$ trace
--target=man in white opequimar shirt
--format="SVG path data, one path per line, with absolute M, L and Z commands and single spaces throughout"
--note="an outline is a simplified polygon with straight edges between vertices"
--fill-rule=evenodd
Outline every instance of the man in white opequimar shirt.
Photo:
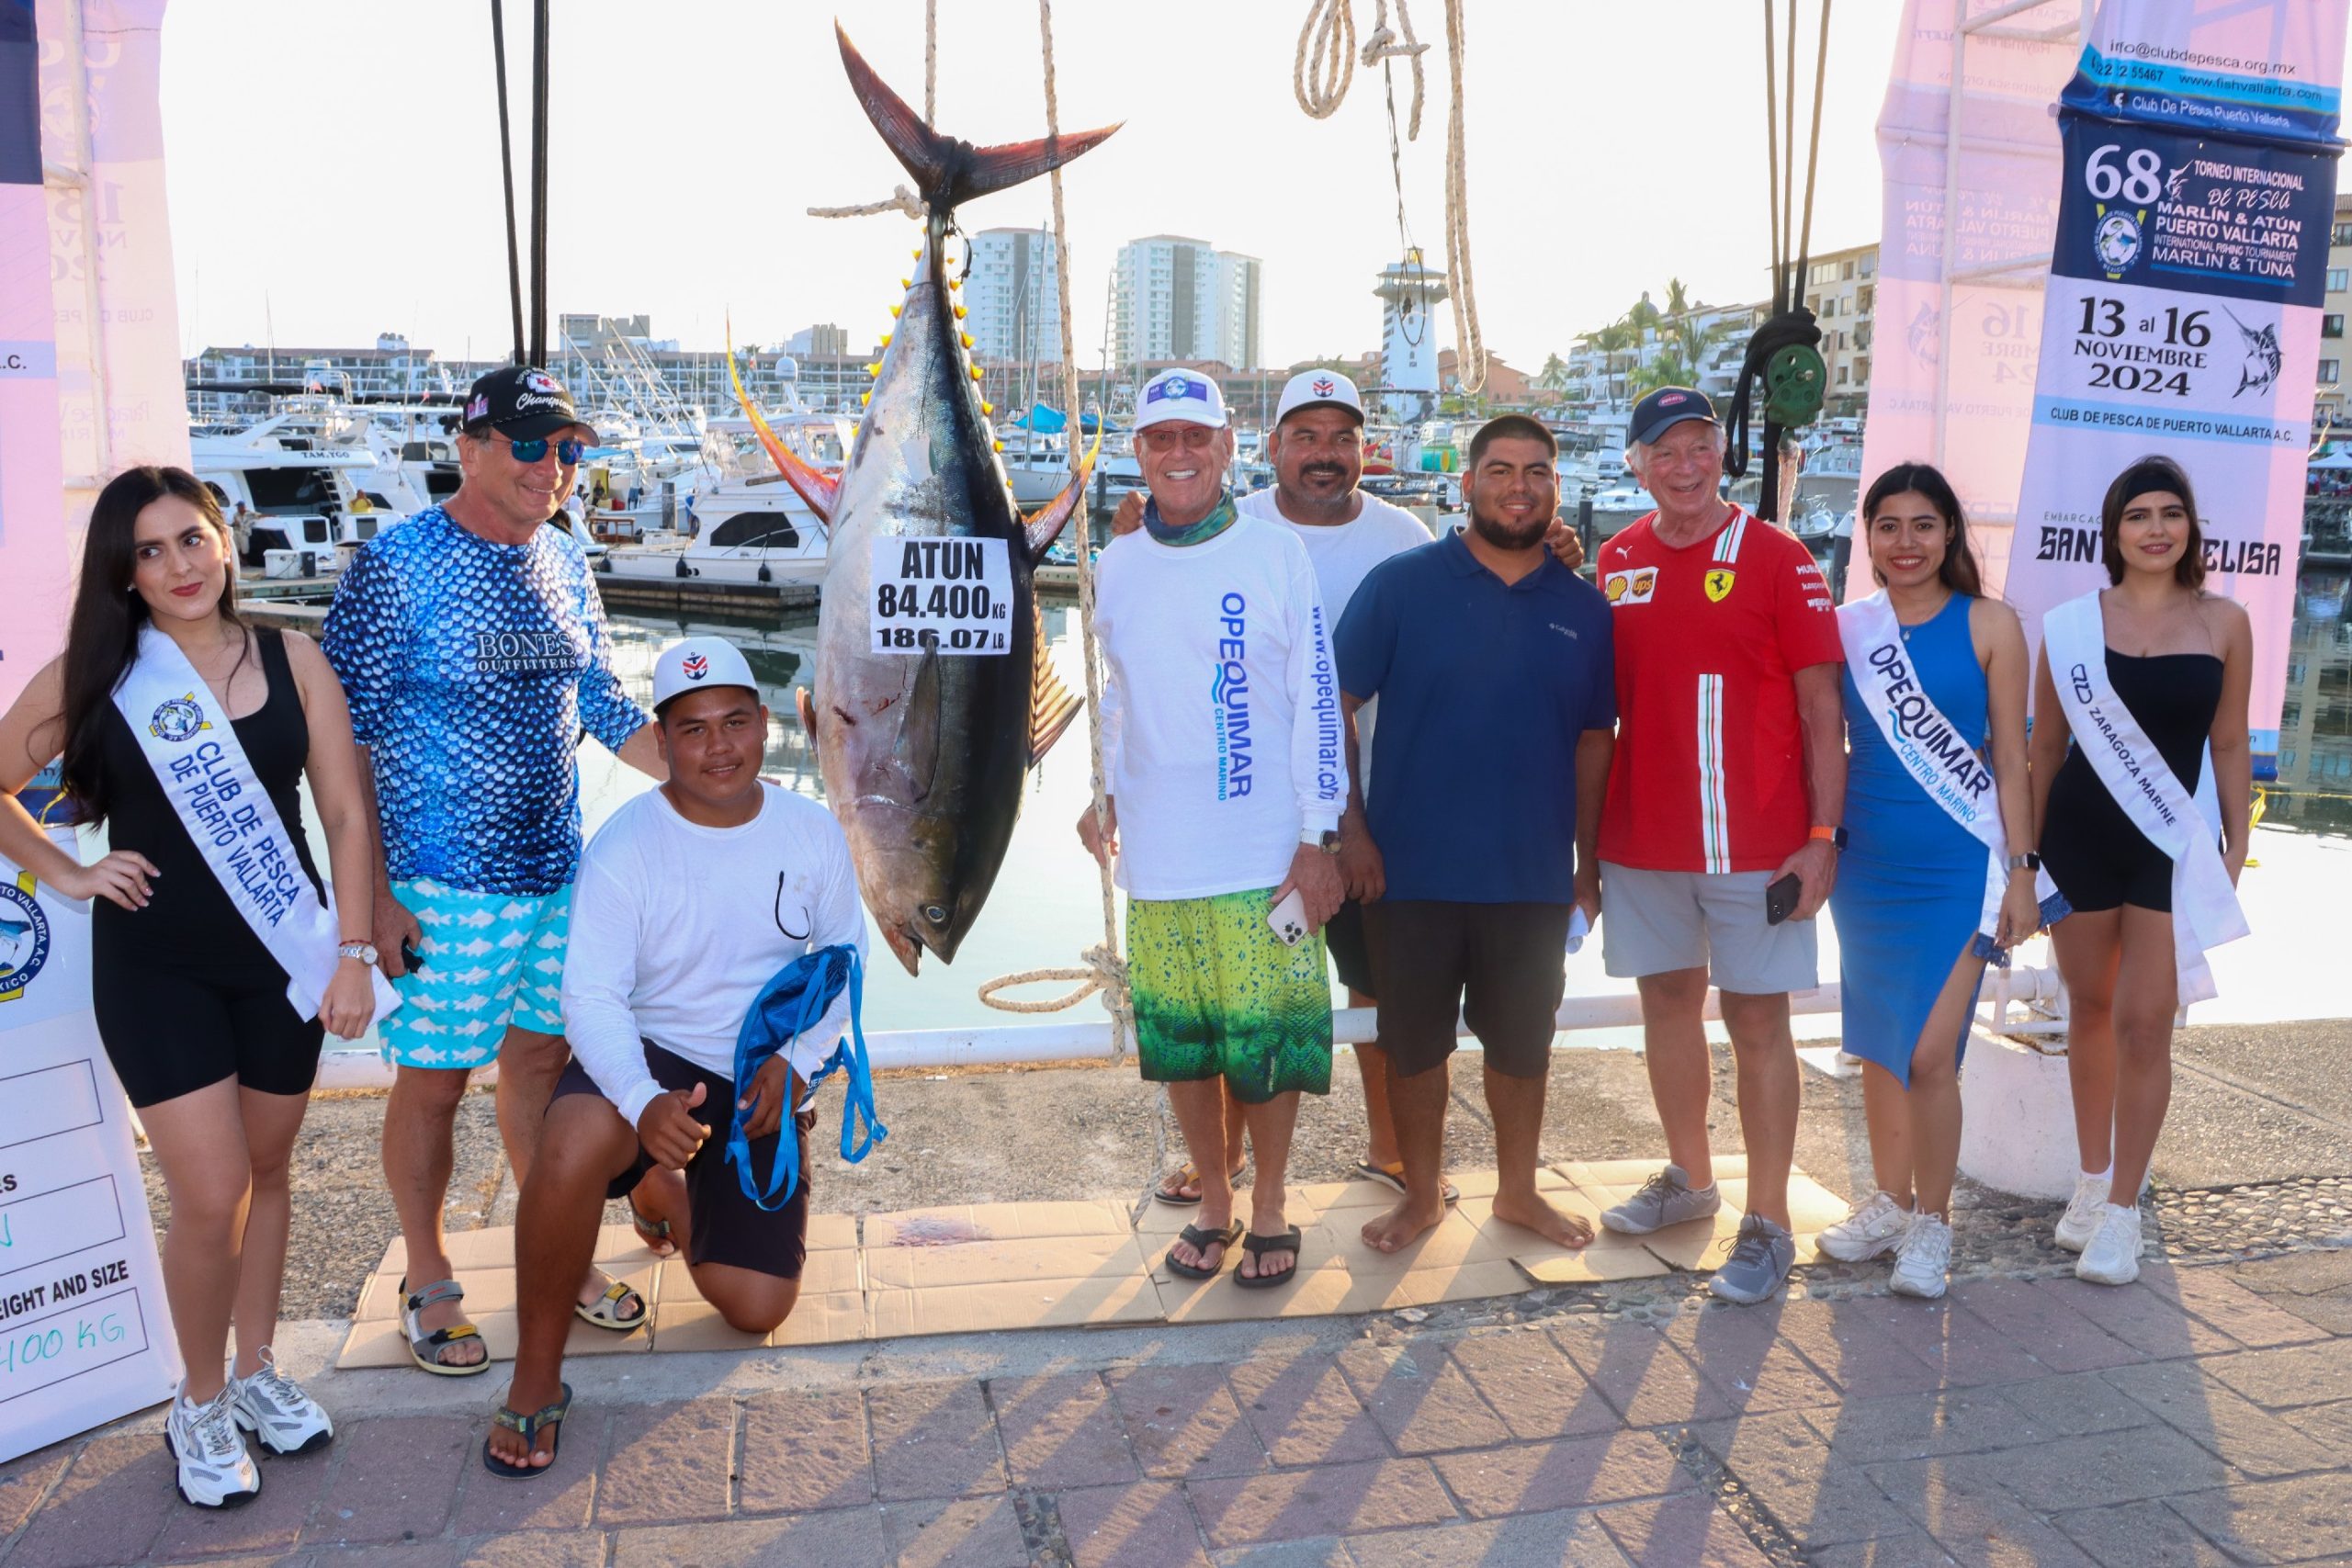
M 689 1209 L 677 1240 L 697 1291 L 737 1330 L 765 1335 L 786 1317 L 798 1297 L 808 1199 L 805 1134 L 813 1117 L 799 1111 L 803 1167 L 791 1200 L 771 1212 L 749 1198 L 725 1151 L 734 1111 L 746 1111 L 752 1165 L 763 1187 L 776 1164 L 780 1126 L 850 1023 L 846 988 L 815 1026 L 762 1066 L 748 1086 L 734 1083 L 735 1046 L 745 1017 L 766 983 L 801 955 L 837 943 L 865 953 L 865 927 L 845 837 L 822 806 L 760 779 L 769 721 L 747 660 L 722 638 L 695 636 L 665 649 L 655 666 L 654 711 L 669 781 L 623 805 L 588 844 L 576 883 L 561 994 L 573 1061 L 558 1085 L 517 1211 L 515 1257 L 519 1341 L 511 1387 L 484 1449 L 492 1472 L 534 1473 L 553 1461 L 571 1395 L 560 1377 L 575 1281 L 593 1254 L 605 1204 L 656 1166 L 684 1172 Z

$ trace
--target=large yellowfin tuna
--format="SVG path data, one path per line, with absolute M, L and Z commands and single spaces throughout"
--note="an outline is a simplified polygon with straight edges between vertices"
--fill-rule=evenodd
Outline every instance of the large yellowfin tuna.
M 1025 773 L 1072 721 L 1079 705 L 1052 674 L 1032 584 L 1033 568 L 1083 500 L 1088 465 L 1078 463 L 1069 488 L 1028 521 L 1016 510 L 965 336 L 946 243 L 958 204 L 1046 173 L 1096 145 L 1117 128 L 982 148 L 938 133 L 882 82 L 837 28 L 843 62 L 860 105 L 916 184 L 928 209 L 926 241 L 885 348 L 848 462 L 837 479 L 818 473 L 774 436 L 747 400 L 746 407 L 781 472 L 831 528 L 813 693 L 803 691 L 799 713 L 817 747 L 828 803 L 845 827 L 865 901 L 902 965 L 915 973 L 923 949 L 951 961 L 995 883 L 1017 817 Z

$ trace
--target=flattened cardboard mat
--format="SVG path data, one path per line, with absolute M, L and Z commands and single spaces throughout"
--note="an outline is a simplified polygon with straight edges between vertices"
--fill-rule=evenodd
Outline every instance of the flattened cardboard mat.
M 1494 1172 L 1454 1172 L 1462 1197 L 1437 1226 L 1398 1253 L 1381 1253 L 1362 1239 L 1362 1226 L 1396 1201 L 1392 1190 L 1364 1180 L 1293 1188 L 1285 1217 L 1303 1233 L 1302 1266 L 1291 1282 L 1255 1292 L 1235 1286 L 1231 1265 L 1214 1281 L 1187 1281 L 1165 1269 L 1166 1252 L 1197 1211 L 1149 1202 L 1138 1217 L 1122 1199 L 959 1205 L 888 1213 L 812 1215 L 799 1302 L 785 1324 L 767 1337 L 734 1331 L 701 1295 L 682 1258 L 657 1259 L 625 1224 L 602 1229 L 597 1264 L 649 1301 L 648 1327 L 625 1335 L 573 1321 L 566 1355 L 793 1347 L 911 1336 L 1048 1327 L 1210 1322 L 1345 1314 L 1518 1293 L 1532 1288 L 1712 1269 L 1728 1252 L 1746 1195 L 1745 1160 L 1732 1156 L 1715 1161 L 1725 1204 L 1719 1214 L 1636 1239 L 1599 1228 L 1599 1213 L 1630 1195 L 1658 1168 L 1656 1161 L 1566 1162 L 1538 1172 L 1544 1196 L 1596 1226 L 1594 1241 L 1567 1249 L 1493 1216 Z M 453 1233 L 447 1246 L 468 1313 L 495 1359 L 512 1359 L 516 1334 L 512 1228 Z M 405 1246 L 396 1237 L 363 1291 L 339 1366 L 402 1367 L 410 1359 L 397 1316 Z M 1789 1194 L 1800 1259 L 1812 1258 L 1817 1230 L 1844 1216 L 1847 1205 L 1799 1169 L 1792 1171 Z

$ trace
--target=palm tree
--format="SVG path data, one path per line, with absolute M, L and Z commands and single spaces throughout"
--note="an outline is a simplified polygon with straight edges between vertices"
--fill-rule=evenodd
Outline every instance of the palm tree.
M 1567 366 L 1561 356 L 1554 353 L 1549 355 L 1535 379 L 1535 385 L 1541 389 L 1557 391 L 1565 389 L 1568 377 Z
M 1603 353 L 1606 371 L 1611 382 L 1611 401 L 1623 401 L 1623 387 L 1619 368 L 1619 355 L 1638 347 L 1640 336 L 1630 314 L 1590 335 L 1591 343 Z

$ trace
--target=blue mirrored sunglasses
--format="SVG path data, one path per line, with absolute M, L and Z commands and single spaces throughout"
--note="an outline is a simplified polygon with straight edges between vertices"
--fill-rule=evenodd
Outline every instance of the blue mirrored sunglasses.
M 546 437 L 526 440 L 509 440 L 510 450 L 515 461 L 525 465 L 535 464 L 547 457 L 551 442 Z M 567 466 L 574 466 L 580 462 L 587 450 L 586 444 L 579 439 L 566 439 L 553 444 L 559 461 Z

